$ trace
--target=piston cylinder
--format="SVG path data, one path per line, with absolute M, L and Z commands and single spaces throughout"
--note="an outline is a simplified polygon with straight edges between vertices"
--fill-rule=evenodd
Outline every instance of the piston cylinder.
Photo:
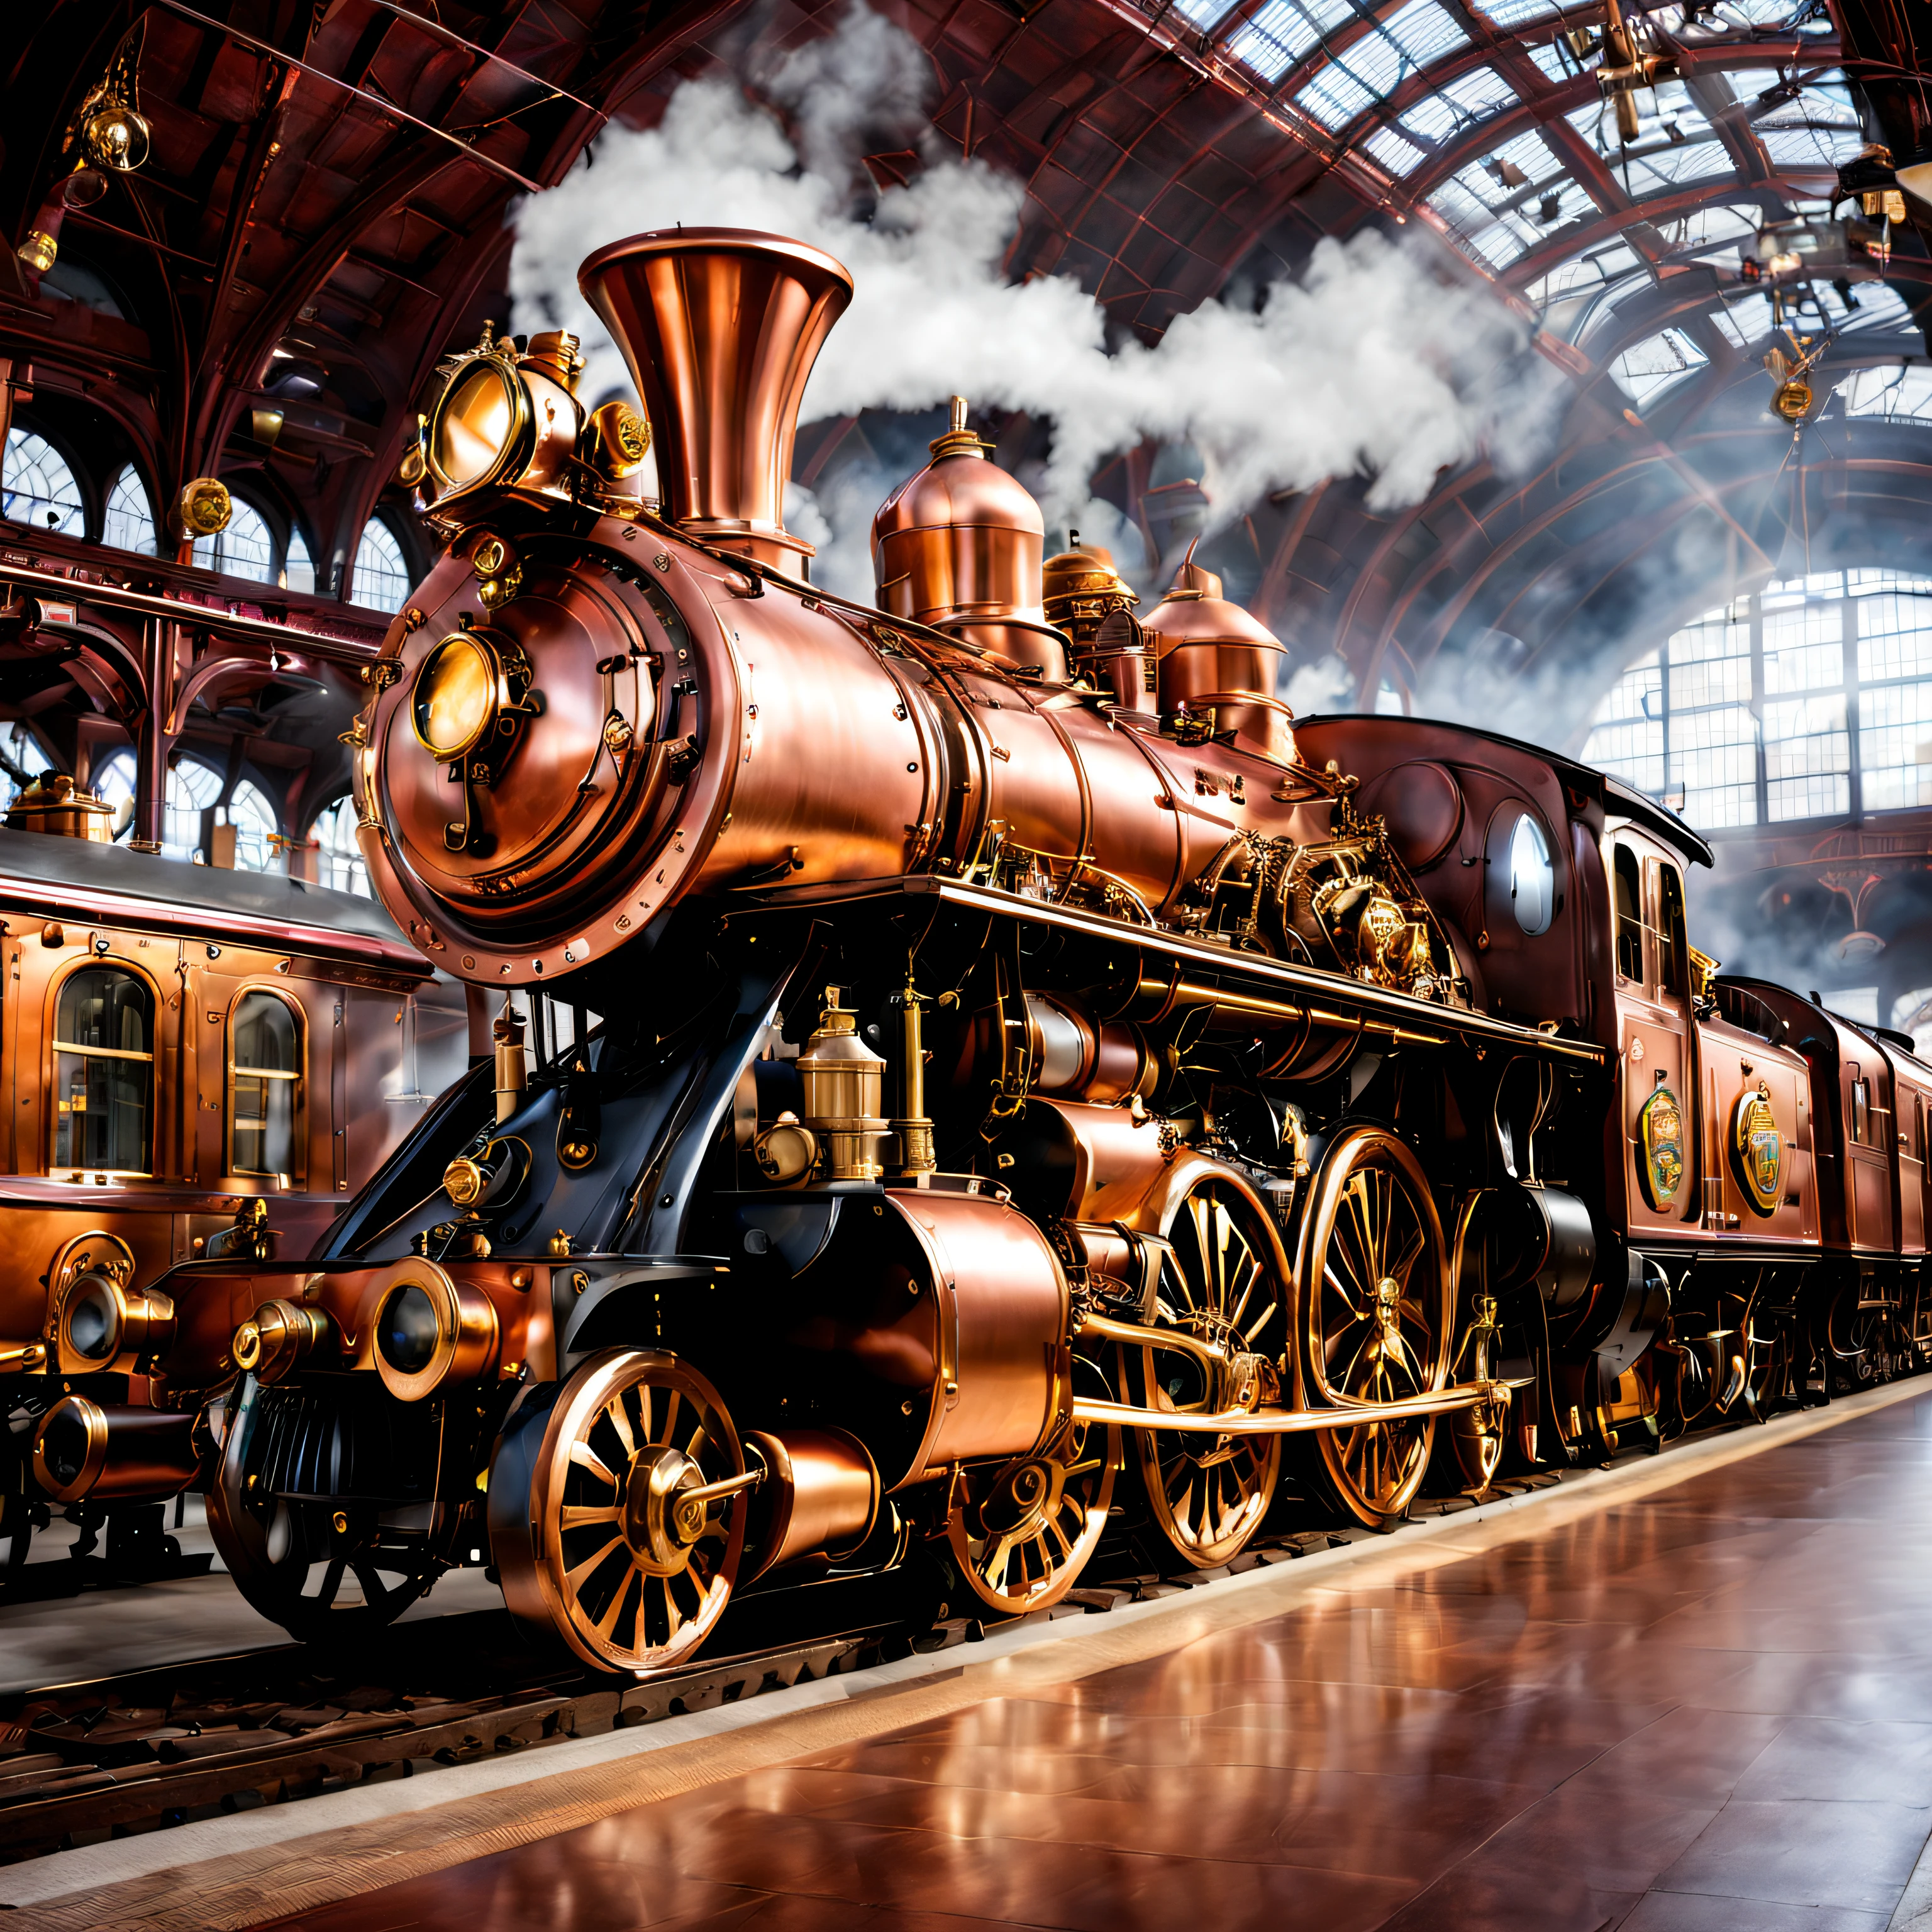
M 85 1396 L 68 1395 L 47 1412 L 35 1432 L 32 1456 L 35 1479 L 50 1497 L 63 1504 L 89 1499 L 165 1498 L 183 1490 L 196 1474 L 200 1460 L 194 1442 L 194 1416 L 188 1414 L 95 1402 Z
M 859 1549 L 869 1535 L 878 1516 L 880 1491 L 878 1468 L 864 1446 L 849 1432 L 834 1429 L 750 1432 L 746 1444 L 764 1464 L 766 1478 L 755 1492 L 740 1586 L 770 1571 L 815 1556 L 836 1561 Z

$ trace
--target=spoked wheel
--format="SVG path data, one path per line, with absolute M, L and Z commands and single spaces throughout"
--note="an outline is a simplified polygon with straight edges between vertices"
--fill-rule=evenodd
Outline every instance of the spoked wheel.
M 506 1429 L 489 1476 L 490 1543 L 510 1609 L 526 1622 L 550 1629 L 590 1664 L 644 1673 L 672 1666 L 697 1650 L 722 1616 L 739 1565 L 748 1512 L 747 1491 L 756 1482 L 728 1412 L 710 1382 L 683 1360 L 667 1353 L 616 1348 L 592 1357 L 566 1381 L 516 1413 Z
M 1106 1531 L 1121 1455 L 1119 1428 L 1073 1423 L 1046 1450 L 995 1470 L 966 1470 L 962 1474 L 947 1526 L 952 1557 L 968 1586 L 980 1600 L 1002 1614 L 1022 1614 L 1058 1603 L 1073 1585 Z
M 1286 1258 L 1266 1210 L 1237 1178 L 1205 1175 L 1186 1191 L 1164 1234 L 1171 1250 L 1162 1259 L 1156 1326 L 1224 1349 L 1233 1365 L 1232 1382 L 1276 1387 L 1275 1364 L 1287 1350 Z M 1137 1463 L 1155 1525 L 1189 1564 L 1206 1569 L 1228 1562 L 1257 1532 L 1273 1498 L 1281 1466 L 1281 1437 L 1273 1435 L 1227 1435 L 1133 1430 Z M 1140 1406 L 1180 1408 L 1204 1406 L 1218 1396 L 1195 1357 L 1155 1345 L 1124 1349 L 1127 1384 Z
M 1302 1228 L 1299 1274 L 1304 1298 L 1302 1377 L 1309 1406 L 1397 1401 L 1445 1386 L 1450 1360 L 1453 1292 L 1441 1222 L 1420 1164 L 1405 1143 L 1385 1129 L 1364 1125 L 1344 1130 L 1331 1146 L 1318 1172 Z M 1390 1528 L 1405 1515 L 1426 1474 L 1434 1437 L 1434 1418 L 1371 1421 L 1316 1433 L 1312 1462 L 1318 1481 L 1344 1512 L 1370 1528 Z
M 207 1495 L 207 1519 L 215 1546 L 242 1594 L 255 1610 L 303 1642 L 358 1642 L 383 1629 L 428 1591 L 450 1564 L 462 1520 L 448 1504 L 425 1502 L 385 1510 L 359 1502 L 287 1494 L 284 1486 L 295 1473 L 277 1438 L 287 1434 L 287 1416 L 300 1396 L 291 1388 L 265 1389 L 250 1376 L 243 1378 L 217 1480 Z

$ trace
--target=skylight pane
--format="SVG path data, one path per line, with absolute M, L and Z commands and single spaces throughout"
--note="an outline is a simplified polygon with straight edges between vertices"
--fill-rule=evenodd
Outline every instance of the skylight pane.
M 1498 27 L 1514 28 L 1549 16 L 1560 10 L 1553 0 L 1478 0 L 1479 10 Z
M 1509 82 L 1495 69 L 1484 67 L 1461 75 L 1401 116 L 1402 125 L 1411 132 L 1438 144 L 1462 128 L 1471 125 L 1496 108 L 1515 103 L 1517 98 Z
M 1436 0 L 1414 0 L 1397 12 L 1385 22 L 1385 32 L 1414 65 L 1426 65 L 1444 54 L 1468 44 L 1467 33 Z
M 1851 284 L 1858 305 L 1851 316 L 1841 325 L 1841 332 L 1848 332 L 1904 328 L 1912 326 L 1910 308 L 1896 290 L 1882 283 L 1861 281 Z
M 1202 31 L 1210 31 L 1231 11 L 1234 0 L 1174 0 L 1174 10 Z
M 1841 162 L 1856 158 L 1864 146 L 1862 134 L 1856 127 L 1845 128 L 1822 126 L 1786 128 L 1760 122 L 1756 130 L 1773 166 L 1794 171 L 1832 172 Z
M 1362 148 L 1385 168 L 1399 176 L 1409 176 L 1426 158 L 1423 151 L 1413 146 L 1392 128 L 1382 127 L 1370 134 L 1361 142 Z
M 1226 43 L 1228 52 L 1267 81 L 1276 81 L 1319 44 L 1320 28 L 1304 9 L 1288 0 L 1268 0 L 1268 4 L 1252 16 Z
M 1641 407 L 1707 364 L 1708 358 L 1682 330 L 1666 329 L 1625 351 L 1610 364 L 1609 372 L 1618 386 Z
M 1564 58 L 1564 51 L 1558 43 L 1550 42 L 1529 47 L 1527 50 L 1531 58 L 1545 76 L 1553 82 L 1561 83 L 1569 79 L 1575 70 L 1574 66 Z
M 1855 370 L 1840 388 L 1847 416 L 1900 422 L 1932 422 L 1932 367 L 1910 364 L 1898 367 L 1868 368 Z
M 1626 244 L 1619 244 L 1568 260 L 1524 289 L 1523 294 L 1532 303 L 1540 306 L 1573 296 L 1600 290 L 1638 268 L 1634 253 Z
M 1296 97 L 1296 104 L 1331 130 L 1339 130 L 1370 105 L 1388 97 L 1406 76 L 1468 43 L 1466 33 L 1436 0 L 1411 0 L 1411 4 L 1342 51 Z
M 1772 326 L 1771 305 L 1768 296 L 1753 293 L 1736 297 L 1710 311 L 1710 320 L 1737 349 L 1743 350 L 1769 337 Z

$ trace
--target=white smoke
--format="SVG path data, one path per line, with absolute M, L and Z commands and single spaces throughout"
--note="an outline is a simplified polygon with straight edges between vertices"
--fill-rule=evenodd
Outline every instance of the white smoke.
M 1415 253 L 1371 233 L 1320 244 L 1300 282 L 1276 284 L 1251 308 L 1210 303 L 1175 320 L 1158 346 L 1108 343 L 1106 314 L 1073 280 L 1059 276 L 1010 283 L 1003 266 L 1024 201 L 1022 185 L 986 165 L 943 152 L 924 117 L 932 70 L 916 41 L 855 1 L 831 37 L 792 52 L 758 82 L 761 95 L 790 112 L 795 142 L 770 107 L 718 78 L 680 85 L 656 129 L 609 128 L 561 185 L 520 206 L 511 278 L 518 329 L 568 326 L 584 337 L 592 360 L 586 392 L 629 386 L 621 360 L 576 290 L 576 267 L 592 250 L 627 234 L 681 224 L 766 229 L 824 248 L 853 272 L 856 296 L 818 360 L 806 399 L 806 419 L 875 408 L 921 411 L 954 394 L 1051 420 L 1054 440 L 1042 490 L 1048 526 L 1080 524 L 1099 462 L 1146 439 L 1190 440 L 1204 454 L 1208 489 L 1222 514 L 1234 516 L 1266 492 L 1364 472 L 1378 509 L 1420 500 L 1439 470 L 1489 450 L 1505 462 L 1526 456 L 1541 438 L 1555 380 L 1522 368 L 1522 328 L 1486 294 L 1442 284 Z M 882 134 L 924 151 L 929 162 L 908 186 L 855 195 L 858 148 Z

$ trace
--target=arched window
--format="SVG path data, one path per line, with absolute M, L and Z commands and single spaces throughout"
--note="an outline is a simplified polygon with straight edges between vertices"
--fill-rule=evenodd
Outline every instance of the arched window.
M 108 494 L 104 512 L 102 542 L 108 546 L 151 556 L 158 555 L 157 530 L 148 495 L 136 470 L 130 464 L 120 472 Z
M 52 761 L 24 724 L 16 722 L 0 732 L 0 752 L 13 770 L 23 773 L 29 779 L 52 768 Z M 22 788 L 8 770 L 0 766 L 0 813 L 4 813 Z
M 148 985 L 134 974 L 109 966 L 88 966 L 71 972 L 60 986 L 53 1040 L 54 1098 L 51 1154 L 53 1169 L 144 1175 L 152 1172 L 153 1001 Z
M 282 587 L 290 591 L 313 594 L 316 588 L 314 569 L 311 556 L 300 529 L 292 527 L 282 578 Z
M 277 574 L 274 542 L 272 530 L 260 512 L 239 496 L 232 499 L 232 515 L 228 526 L 216 536 L 198 539 L 194 545 L 193 562 L 200 568 L 256 581 L 274 582 Z
M 228 1076 L 228 1172 L 237 1174 L 278 1178 L 285 1185 L 298 1177 L 296 1126 L 302 1072 L 302 1031 L 300 1021 L 291 1004 L 272 992 L 254 992 L 244 994 L 233 1008 L 230 1024 Z
M 50 443 L 37 434 L 17 428 L 9 430 L 0 470 L 0 514 L 10 520 L 37 529 L 79 537 L 86 536 L 85 512 L 79 486 L 68 464 Z
M 332 889 L 367 897 L 372 896 L 366 866 L 356 838 L 356 816 L 352 798 L 346 795 L 319 813 L 311 830 L 318 848 L 319 883 Z
M 1672 806 L 1698 830 L 1835 818 L 1932 805 L 1932 768 L 1922 755 L 1932 734 L 1932 579 L 1879 569 L 1850 569 L 1771 584 L 1686 626 L 1624 674 L 1597 710 L 1584 758 Z
M 161 855 L 178 860 L 190 860 L 202 848 L 202 813 L 216 805 L 222 789 L 221 776 L 197 758 L 178 758 L 168 772 Z M 232 825 L 236 832 L 235 864 L 238 869 L 262 871 L 280 868 L 279 850 L 270 841 L 279 829 L 274 809 L 267 796 L 249 780 L 238 780 L 226 813 L 218 813 L 217 823 Z M 94 776 L 97 795 L 116 806 L 134 796 L 136 772 L 134 753 L 125 750 L 118 753 Z
M 392 614 L 400 610 L 411 586 L 412 579 L 398 538 L 379 516 L 366 523 L 356 552 L 352 584 L 352 598 L 358 604 Z
M 280 828 L 274 808 L 266 795 L 250 781 L 238 780 L 225 814 L 225 820 L 236 832 L 235 866 L 237 869 L 257 872 L 282 869 L 281 849 L 274 842 Z

